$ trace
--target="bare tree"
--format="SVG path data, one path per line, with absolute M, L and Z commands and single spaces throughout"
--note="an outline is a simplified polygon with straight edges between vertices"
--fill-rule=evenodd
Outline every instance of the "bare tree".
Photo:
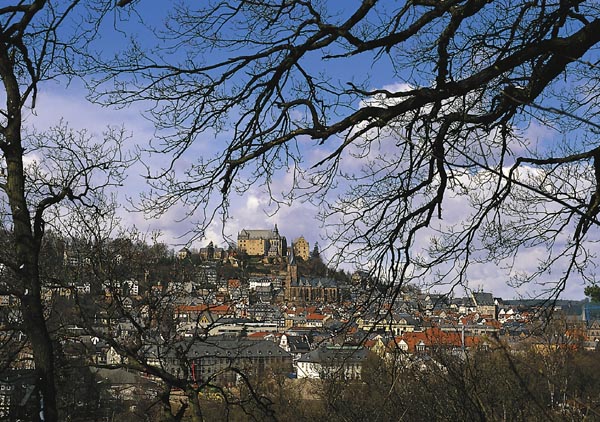
M 127 57 L 105 65 L 94 59 L 90 65 L 107 73 L 95 83 L 98 100 L 120 104 L 146 100 L 158 129 L 154 152 L 170 153 L 174 162 L 150 173 L 155 193 L 146 204 L 156 214 L 181 201 L 206 218 L 227 217 L 230 195 L 260 184 L 276 203 L 307 199 L 320 204 L 330 239 L 340 247 L 339 257 L 356 263 L 375 262 L 378 273 L 396 283 L 428 275 L 434 283 L 464 283 L 472 263 L 494 261 L 511 268 L 515 257 L 532 246 L 546 251 L 533 271 L 510 273 L 516 283 L 531 281 L 553 269 L 561 275 L 542 292 L 557 295 L 574 274 L 592 283 L 589 267 L 598 235 L 600 152 L 597 141 L 597 46 L 600 36 L 597 4 L 578 1 L 537 1 L 522 3 L 470 0 L 392 2 L 369 0 L 345 4 L 343 11 L 324 1 L 238 1 L 174 6 L 157 49 L 130 48 Z M 173 165 L 192 146 L 214 135 L 222 144 L 214 155 L 197 156 L 184 173 Z M 538 126 L 544 130 L 549 142 L 537 142 L 527 130 Z M 286 171 L 294 174 L 294 183 L 283 188 L 278 182 Z M 460 202 L 461 216 L 446 211 L 452 202 Z
M 4 292 L 13 295 L 19 303 L 21 329 L 31 349 L 35 365 L 36 383 L 40 398 L 38 403 L 40 419 L 47 421 L 58 421 L 54 341 L 46 325 L 47 311 L 41 294 L 46 278 L 40 264 L 46 228 L 60 223 L 56 218 L 64 216 L 72 206 L 98 208 L 105 200 L 104 192 L 107 187 L 120 184 L 129 159 L 122 154 L 121 145 L 127 138 L 122 130 L 110 129 L 98 141 L 84 132 L 75 132 L 62 123 L 45 132 L 26 127 L 25 119 L 30 110 L 34 109 L 38 90 L 44 81 L 57 78 L 69 69 L 72 49 L 86 41 L 85 24 L 74 30 L 66 24 L 77 7 L 82 6 L 79 23 L 86 21 L 90 10 L 97 14 L 98 23 L 101 16 L 113 6 L 108 2 L 95 2 L 88 11 L 80 1 L 56 2 L 33 0 L 11 2 L 0 7 L 0 74 L 4 104 L 0 109 L 0 149 L 2 153 L 0 191 L 4 243 L 0 259 L 8 274 L 2 278 Z

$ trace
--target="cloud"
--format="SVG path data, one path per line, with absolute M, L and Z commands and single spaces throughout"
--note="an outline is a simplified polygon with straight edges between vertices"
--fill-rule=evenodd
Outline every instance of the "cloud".
M 249 211 L 257 211 L 261 205 L 261 201 L 259 197 L 254 195 L 248 195 L 246 201 L 246 209 Z
M 201 247 L 211 241 L 224 247 L 226 240 L 236 240 L 238 232 L 244 228 L 269 229 L 277 224 L 281 234 L 287 237 L 288 243 L 302 235 L 313 245 L 317 242 L 326 247 L 325 239 L 330 228 L 317 217 L 320 207 L 327 204 L 298 200 L 286 203 L 285 193 L 297 182 L 304 183 L 293 170 L 278 172 L 271 181 L 270 192 L 279 197 L 282 203 L 271 202 L 267 189 L 259 184 L 253 185 L 242 196 L 234 194 L 230 197 L 230 215 L 223 229 L 218 219 L 206 228 L 204 239 L 198 239 L 193 247 Z M 131 147 L 146 145 L 154 136 L 154 127 L 142 116 L 141 109 L 134 107 L 118 110 L 99 107 L 84 100 L 85 90 L 75 84 L 64 90 L 62 84 L 41 91 L 36 112 L 27 116 L 27 123 L 42 129 L 52 126 L 62 118 L 75 128 L 85 129 L 99 137 L 107 125 L 122 125 L 132 133 Z M 507 260 L 485 264 L 473 263 L 468 272 L 469 288 L 483 287 L 496 295 L 510 298 L 516 295 L 534 295 L 548 287 L 560 277 L 560 268 L 554 273 L 543 276 L 540 284 L 513 288 L 508 283 L 511 276 Z M 184 204 L 178 203 L 156 219 L 149 219 L 141 213 L 131 212 L 124 205 L 119 213 L 125 225 L 134 226 L 143 231 L 160 230 L 163 234 L 162 240 L 174 246 L 187 243 L 195 226 L 193 219 L 187 217 L 189 210 Z M 343 153 L 339 170 L 352 173 L 381 162 L 383 158 L 393 161 L 397 152 L 396 137 L 403 134 L 390 131 L 363 146 L 354 146 Z M 466 195 L 448 191 L 443 206 L 443 222 L 435 220 L 438 229 L 470 219 L 471 206 Z M 211 139 L 208 133 L 200 142 L 194 144 L 177 167 L 178 172 L 184 170 L 198 157 L 208 157 L 214 155 L 228 139 L 226 133 Z M 322 146 L 309 139 L 300 139 L 297 144 L 305 157 L 305 165 L 310 166 L 332 153 L 338 145 L 333 138 Z M 540 260 L 545 257 L 545 245 L 530 245 L 520 249 L 512 271 L 534 271 Z M 126 204 L 125 197 L 136 199 L 138 194 L 148 190 L 142 167 L 135 167 L 130 172 L 125 186 L 118 192 L 121 204 Z M 539 124 L 532 124 L 523 131 L 531 146 L 542 145 L 557 134 Z M 422 232 L 415 242 L 416 249 L 424 251 L 435 230 L 429 229 Z M 576 279 L 568 284 L 565 296 L 581 298 L 583 288 Z M 337 177 L 336 184 L 330 193 L 329 201 L 350 187 Z M 383 87 L 392 92 L 406 91 L 411 86 L 399 83 Z M 157 168 L 164 166 L 167 158 L 163 156 L 154 156 L 148 162 Z M 520 145 L 514 144 L 513 153 L 527 152 Z M 566 239 L 573 232 L 570 225 L 561 236 Z M 474 180 L 475 175 L 466 173 L 462 177 L 467 180 Z

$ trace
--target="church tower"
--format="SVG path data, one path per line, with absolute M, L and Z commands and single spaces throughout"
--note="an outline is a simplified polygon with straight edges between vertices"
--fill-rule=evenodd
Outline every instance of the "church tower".
M 291 248 L 290 255 L 288 259 L 287 272 L 284 288 L 284 296 L 286 301 L 290 301 L 292 296 L 291 288 L 292 284 L 296 285 L 298 280 L 298 269 L 296 260 L 293 248 Z

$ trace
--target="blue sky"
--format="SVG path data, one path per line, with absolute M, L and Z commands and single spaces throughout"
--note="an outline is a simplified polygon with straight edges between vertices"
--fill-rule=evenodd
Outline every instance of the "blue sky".
M 85 88 L 76 81 L 69 85 L 58 82 L 47 82 L 41 89 L 35 114 L 26 119 L 28 123 L 39 128 L 49 127 L 64 118 L 73 128 L 85 128 L 93 134 L 100 134 L 107 125 L 123 126 L 132 134 L 131 147 L 147 145 L 154 137 L 154 127 L 144 116 L 144 104 L 140 103 L 120 109 L 104 108 L 87 102 Z M 263 188 L 254 185 L 242 196 L 232 196 L 231 201 L 231 217 L 224 230 L 225 234 L 235 239 L 237 232 L 244 228 L 255 229 L 270 228 L 277 224 L 280 230 L 290 241 L 302 235 L 313 245 L 317 240 L 323 248 L 328 246 L 324 238 L 324 229 L 316 217 L 317 207 L 305 202 L 296 202 L 291 206 L 282 206 L 273 216 L 274 207 Z M 141 231 L 160 230 L 163 234 L 162 240 L 176 248 L 187 243 L 190 237 L 186 235 L 194 226 L 194 219 L 186 218 L 186 209 L 181 205 L 175 206 L 158 219 L 149 219 L 140 213 L 129 212 L 125 204 L 120 212 L 125 225 L 134 225 Z M 368 78 L 373 88 L 400 86 L 406 82 L 391 73 L 383 60 L 374 64 L 359 57 L 350 64 L 346 62 L 340 65 L 332 61 L 322 63 L 315 57 L 315 65 L 333 76 L 350 81 Z M 543 285 L 531 286 L 515 289 L 507 285 L 506 262 L 486 263 L 472 266 L 468 286 L 473 289 L 481 288 L 492 291 L 496 295 L 511 298 L 519 294 L 526 296 L 535 295 L 544 289 Z M 129 37 L 137 26 L 133 24 L 123 24 L 116 21 L 107 23 L 103 38 L 98 46 L 106 53 L 128 47 Z M 143 166 L 137 166 L 132 169 L 124 187 L 119 193 L 122 203 L 126 204 L 126 197 L 136 201 L 139 194 L 148 189 L 143 177 L 144 171 Z M 197 154 L 214 154 L 220 146 L 219 139 L 206 134 L 201 141 L 195 144 L 177 164 L 178 169 L 184 170 Z M 550 144 L 555 135 L 551 130 L 534 122 L 525 129 L 527 138 L 535 145 Z M 529 248 L 517 257 L 515 264 L 517 270 L 534 272 L 537 260 L 543 255 L 543 248 Z M 139 9 L 141 20 L 159 25 L 166 9 L 162 3 L 145 2 Z M 445 220 L 450 221 L 463 215 L 466 205 L 463 199 L 449 197 L 444 207 Z M 192 247 L 202 247 L 210 241 L 223 245 L 224 241 L 219 224 L 213 224 L 206 233 L 206 238 L 193 242 Z M 583 287 L 574 279 L 568 285 L 563 297 L 583 298 Z M 322 156 L 329 150 L 307 143 L 304 152 L 308 160 Z M 274 186 L 283 190 L 288 184 L 289 174 L 282 173 Z M 348 158 L 343 164 L 349 168 L 361 165 L 361 161 Z M 150 162 L 157 166 L 163 165 L 165 158 L 151 157 Z M 419 241 L 424 246 L 430 232 L 425 232 Z M 552 282 L 554 276 L 550 274 L 543 281 Z

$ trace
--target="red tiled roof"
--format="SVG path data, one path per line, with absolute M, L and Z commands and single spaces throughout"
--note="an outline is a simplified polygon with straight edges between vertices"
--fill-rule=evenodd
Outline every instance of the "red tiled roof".
M 221 305 L 210 305 L 203 304 L 199 305 L 180 305 L 176 307 L 175 312 L 178 313 L 186 312 L 191 313 L 197 312 L 199 313 L 203 312 L 208 311 L 213 314 L 218 315 L 222 315 L 229 314 L 234 309 L 229 305 L 225 304 Z
M 241 283 L 239 279 L 229 279 L 227 283 L 228 283 L 228 288 L 239 288 L 241 285 Z
M 416 350 L 416 346 L 421 342 L 427 347 L 462 347 L 462 337 L 460 332 L 451 332 L 443 331 L 437 327 L 432 327 L 420 332 L 405 332 L 402 336 L 396 337 L 394 341 L 390 342 L 389 346 L 395 348 L 398 343 L 403 340 L 407 343 L 409 352 L 413 352 Z M 472 347 L 476 346 L 482 342 L 482 338 L 473 336 L 464 336 L 465 347 Z
M 263 339 L 268 335 L 273 333 L 267 332 L 253 332 L 255 333 L 248 334 L 247 337 L 253 339 Z
M 367 340 L 364 342 L 364 346 L 367 348 L 371 349 L 372 348 L 377 344 L 377 340 L 371 339 L 372 340 Z

